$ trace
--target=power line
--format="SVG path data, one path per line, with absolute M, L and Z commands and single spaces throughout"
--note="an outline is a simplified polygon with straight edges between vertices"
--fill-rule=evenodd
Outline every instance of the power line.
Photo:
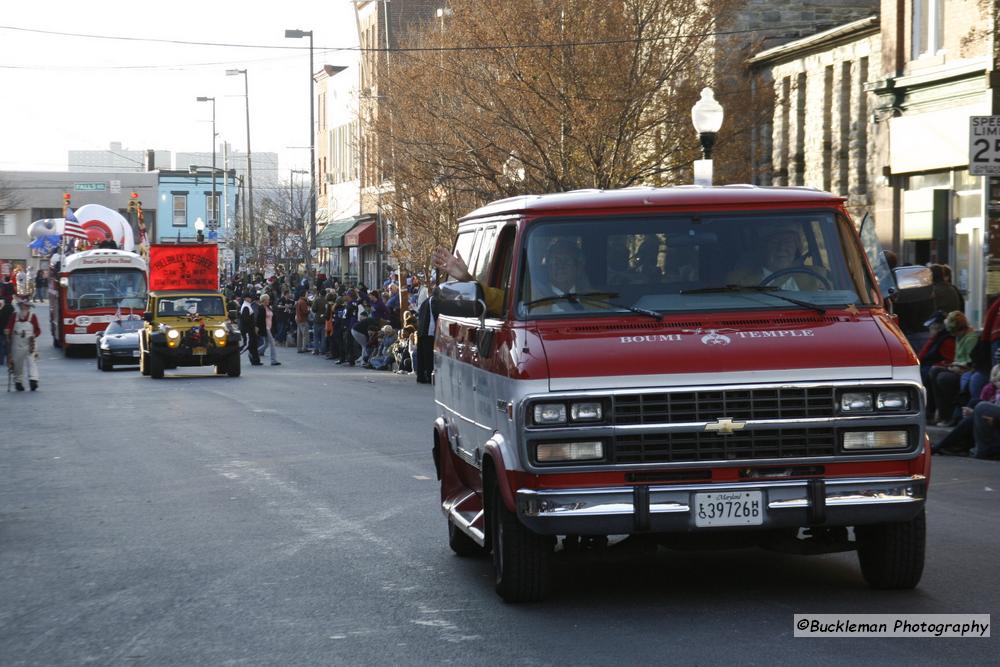
M 718 30 L 666 36 L 561 42 L 501 44 L 471 46 L 397 47 L 364 47 L 360 46 L 342 47 L 320 46 L 313 49 L 329 52 L 355 52 L 362 53 L 395 52 L 442 52 L 487 51 L 523 49 L 542 49 L 597 46 L 658 42 L 678 39 L 733 35 L 805 28 L 816 29 L 830 27 L 831 23 L 803 22 L 766 27 L 735 30 Z M 236 43 L 206 42 L 201 41 L 76 33 L 0 25 L 0 30 L 6 30 L 66 37 L 195 46 L 279 50 L 307 50 L 309 46 L 275 45 Z

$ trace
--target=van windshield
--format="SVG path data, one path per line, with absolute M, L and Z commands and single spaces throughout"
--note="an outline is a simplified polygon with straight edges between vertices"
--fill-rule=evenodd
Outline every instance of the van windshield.
M 873 304 L 877 298 L 849 221 L 833 211 L 762 211 L 738 214 L 542 219 L 530 226 L 526 242 L 518 305 L 519 317 L 574 315 L 640 309 L 657 313 L 778 308 L 825 308 Z

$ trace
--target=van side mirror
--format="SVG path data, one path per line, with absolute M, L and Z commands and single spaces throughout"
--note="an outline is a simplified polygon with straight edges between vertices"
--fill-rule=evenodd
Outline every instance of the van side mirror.
M 892 291 L 891 298 L 898 303 L 914 303 L 933 299 L 933 280 L 930 268 L 922 266 L 902 266 L 892 270 L 896 288 Z
M 144 312 L 143 311 L 142 318 L 143 320 L 151 323 L 153 320 L 153 313 L 148 311 Z
M 435 314 L 456 317 L 481 318 L 485 316 L 486 307 L 482 287 L 476 282 L 448 281 L 435 288 L 433 295 L 433 309 Z

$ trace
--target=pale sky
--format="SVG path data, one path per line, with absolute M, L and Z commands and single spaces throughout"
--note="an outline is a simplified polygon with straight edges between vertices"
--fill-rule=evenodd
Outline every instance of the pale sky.
M 242 76 L 225 76 L 226 68 L 248 69 L 252 151 L 279 152 L 280 169 L 309 168 L 308 150 L 286 148 L 309 146 L 309 68 L 308 39 L 284 39 L 284 29 L 314 30 L 315 69 L 325 64 L 347 65 L 357 60 L 357 51 L 323 51 L 327 48 L 357 47 L 356 25 L 351 0 L 282 0 L 276 3 L 229 0 L 175 0 L 160 4 L 120 0 L 0 0 L 0 170 L 66 171 L 68 151 L 105 149 L 116 140 L 127 150 L 211 151 L 211 102 L 196 102 L 198 96 L 216 97 L 216 128 L 219 138 L 241 151 L 246 149 L 246 126 Z M 25 32 L 14 28 L 110 36 L 305 48 L 299 50 L 217 47 L 87 38 Z

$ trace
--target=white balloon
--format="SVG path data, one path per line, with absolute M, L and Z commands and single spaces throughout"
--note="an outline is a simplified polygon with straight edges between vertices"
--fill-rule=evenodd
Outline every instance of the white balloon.
M 29 238 L 36 239 L 53 235 L 61 235 L 64 230 L 63 226 L 64 222 L 64 218 L 48 218 L 46 219 L 40 219 L 35 221 L 30 224 L 27 231 Z

